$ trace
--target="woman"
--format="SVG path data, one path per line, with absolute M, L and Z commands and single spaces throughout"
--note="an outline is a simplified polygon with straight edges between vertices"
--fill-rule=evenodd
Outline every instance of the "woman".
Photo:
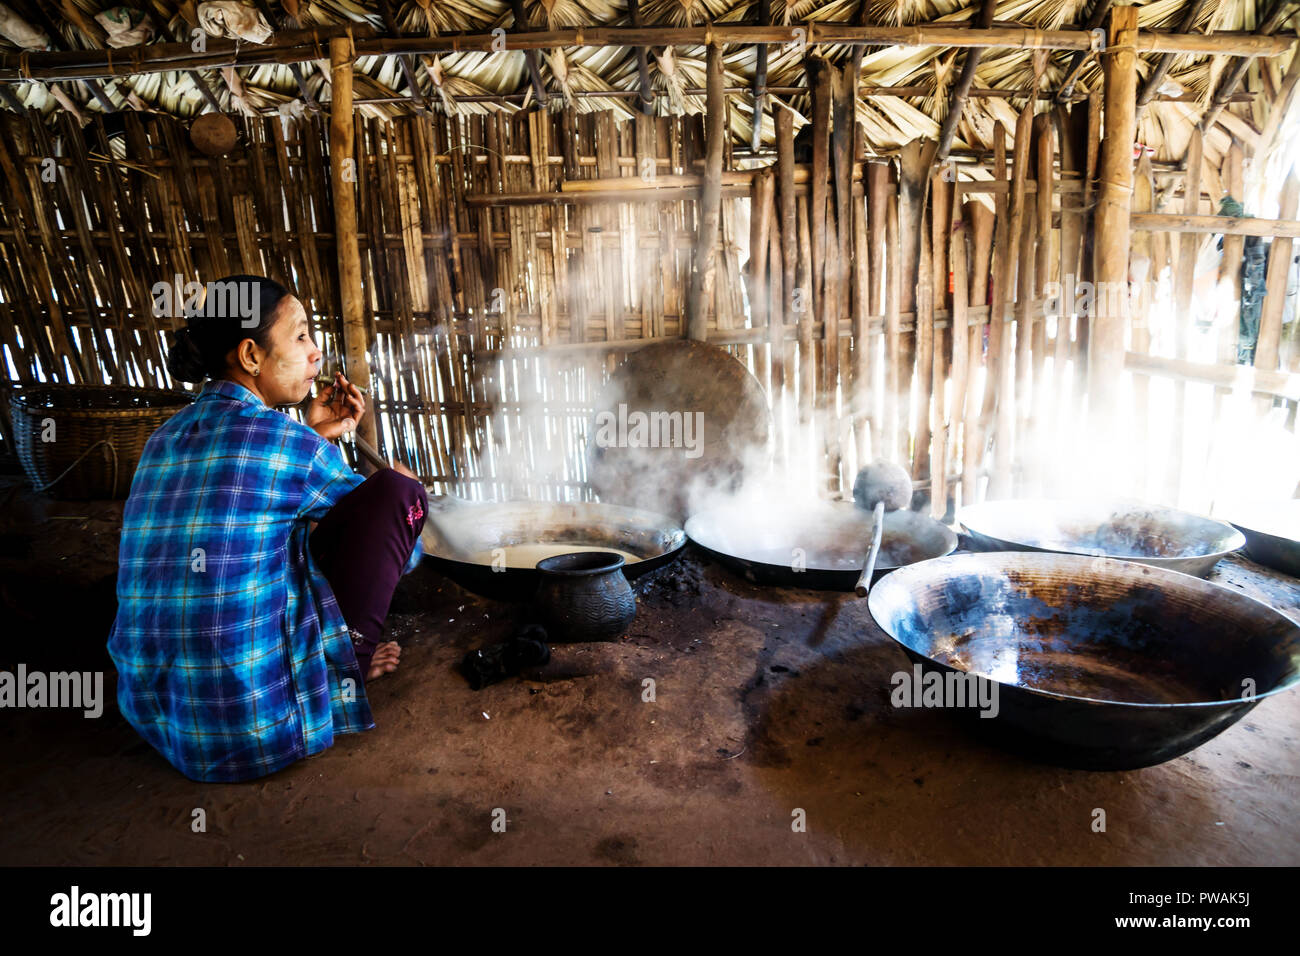
M 418 563 L 427 496 L 421 484 L 405 468 L 379 471 L 364 480 L 349 468 L 332 440 L 352 430 L 365 414 L 364 397 L 341 374 L 307 406 L 304 426 L 275 408 L 303 402 L 319 372 L 323 355 L 313 342 L 303 304 L 270 279 L 237 275 L 208 285 L 206 302 L 177 334 L 168 356 L 168 368 L 179 381 L 206 382 L 195 402 L 168 420 L 147 442 L 125 506 L 117 588 L 119 608 L 107 646 L 119 673 L 118 700 L 121 712 L 143 737 L 184 774 L 198 781 L 238 781 L 263 776 L 331 746 L 335 735 L 374 727 L 363 684 L 397 668 L 401 648 L 379 638 L 397 580 Z

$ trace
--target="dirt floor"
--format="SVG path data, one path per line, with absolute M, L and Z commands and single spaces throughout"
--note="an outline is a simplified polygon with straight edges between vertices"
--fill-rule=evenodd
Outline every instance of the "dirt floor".
M 909 663 L 851 595 L 760 589 L 690 552 L 639 587 L 639 614 L 631 634 L 618 644 L 559 646 L 544 671 L 473 692 L 453 667 L 466 650 L 505 639 L 523 621 L 520 610 L 472 596 L 425 567 L 403 580 L 389 628 L 404 646 L 401 670 L 370 688 L 378 727 L 260 782 L 202 786 L 186 780 L 135 736 L 112 705 L 113 670 L 102 647 L 113 613 L 112 588 L 121 504 L 58 502 L 32 496 L 10 479 L 0 483 L 0 586 L 7 625 L 0 641 L 0 668 L 105 669 L 108 706 L 98 721 L 59 711 L 0 710 L 0 864 L 1171 864 L 1300 864 L 1300 692 L 1267 699 L 1235 726 L 1189 755 L 1155 768 L 1117 774 L 1062 770 L 1006 754 L 946 713 L 891 708 L 889 676 Z M 1236 557 L 1221 563 L 1214 579 L 1263 598 L 1300 619 L 1300 584 Z M 207 832 L 192 832 L 195 809 L 206 811 Z M 1096 807 L 1106 810 L 1106 832 L 1092 830 Z M 655 701 L 643 701 L 645 678 L 655 680 Z M 791 827 L 802 809 L 807 832 Z

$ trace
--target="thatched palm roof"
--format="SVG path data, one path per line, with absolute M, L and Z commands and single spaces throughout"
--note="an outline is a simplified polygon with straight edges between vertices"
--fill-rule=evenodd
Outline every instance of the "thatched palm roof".
M 250 113 L 281 109 L 294 112 L 330 102 L 328 63 L 316 60 L 291 68 L 279 65 L 120 77 L 102 81 L 98 94 L 81 82 L 8 84 L 6 102 L 46 111 L 71 108 L 84 114 L 106 110 L 105 99 L 118 108 L 156 109 L 187 117 L 212 108 L 209 95 L 225 110 Z M 873 90 L 858 109 L 870 149 L 886 152 L 918 137 L 937 135 L 966 52 L 957 49 L 890 47 L 865 50 L 860 82 Z M 275 30 L 353 23 L 413 36 L 517 28 L 510 0 L 273 0 L 247 5 Z M 422 97 L 438 110 L 478 111 L 527 107 L 534 101 L 529 73 L 522 50 L 412 57 L 408 62 Z M 633 114 L 640 86 L 635 49 L 627 47 L 570 47 L 544 51 L 536 57 L 552 106 Z M 1159 159 L 1180 160 L 1193 127 L 1207 109 L 1230 56 L 1177 56 L 1170 65 L 1158 98 L 1140 115 L 1138 137 Z M 770 17 L 775 24 L 827 21 L 885 25 L 927 23 L 962 24 L 977 16 L 980 0 L 769 0 Z M 1196 33 L 1254 30 L 1275 2 L 1154 0 L 1138 3 L 1140 29 Z M 6 5 L 37 30 L 51 33 L 51 49 L 100 49 L 110 41 L 96 16 L 114 7 L 103 0 L 7 0 Z M 1234 138 L 1250 141 L 1267 125 L 1260 94 L 1278 90 L 1290 57 L 1257 59 L 1237 96 L 1206 135 L 1205 154 L 1215 166 Z M 703 47 L 651 48 L 648 58 L 656 110 L 662 113 L 702 111 L 705 59 Z M 640 22 L 647 26 L 757 23 L 763 4 L 756 0 L 639 0 Z M 627 25 L 630 21 L 629 0 L 523 0 L 522 7 L 530 29 L 553 29 Z M 371 56 L 357 61 L 356 95 L 370 114 L 391 115 L 411 109 L 409 82 L 398 58 Z M 993 11 L 995 24 L 1053 29 L 1087 25 L 1097 0 L 1000 0 Z M 957 147 L 990 148 L 996 121 L 1010 131 L 1023 99 L 985 94 L 966 99 L 957 129 Z M 757 53 L 754 46 L 731 46 L 725 56 L 726 82 L 731 90 L 731 127 L 739 142 L 750 143 Z M 990 49 L 979 63 L 974 89 L 1025 94 L 1033 82 L 1033 50 Z M 804 52 L 771 46 L 766 78 L 774 100 L 806 115 Z M 129 5 L 149 17 L 153 43 L 189 40 L 204 4 L 133 0 Z M 1038 92 L 1059 93 L 1075 54 L 1055 50 L 1047 56 Z M 1101 87 L 1099 58 L 1088 57 L 1074 79 L 1075 98 Z M 821 46 L 818 52 L 837 62 L 861 53 L 849 47 Z M 1139 71 L 1149 76 L 1159 56 L 1139 56 Z M 771 106 L 765 112 L 762 141 L 773 140 Z M 0 53 L 18 50 L 15 43 L 0 36 Z M 905 87 L 906 95 L 890 95 L 879 88 Z M 1289 15 L 1280 28 L 1291 30 Z

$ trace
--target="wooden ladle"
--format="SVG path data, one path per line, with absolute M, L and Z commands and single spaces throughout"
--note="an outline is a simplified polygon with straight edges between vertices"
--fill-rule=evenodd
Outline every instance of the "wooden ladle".
M 912 496 L 912 483 L 906 471 L 896 464 L 882 460 L 878 460 L 860 470 L 855 480 L 853 492 L 855 504 L 860 508 L 873 514 L 872 538 L 862 573 L 855 586 L 855 592 L 860 597 L 865 597 L 869 592 L 882 541 L 885 510 L 894 511 L 908 507 Z

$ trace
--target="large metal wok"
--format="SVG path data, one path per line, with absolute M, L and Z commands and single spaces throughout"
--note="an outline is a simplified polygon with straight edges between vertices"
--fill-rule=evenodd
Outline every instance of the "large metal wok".
M 537 561 L 549 554 L 610 549 L 625 555 L 624 575 L 632 580 L 673 560 L 687 542 L 683 530 L 668 517 L 632 508 L 591 502 L 571 503 L 517 501 L 476 503 L 447 496 L 431 496 L 430 512 L 421 537 L 428 563 L 466 589 L 485 596 L 508 601 L 530 601 L 538 588 Z
M 997 716 L 975 722 L 1001 734 L 1006 742 L 1046 762 L 1085 769 L 1122 770 L 1154 765 L 1184 754 L 1231 726 L 1261 700 L 1300 683 L 1300 627 L 1281 613 L 1236 591 L 1189 576 L 1131 562 L 1055 554 L 997 553 L 956 555 L 904 568 L 881 581 L 871 592 L 867 603 L 873 619 L 925 673 L 979 675 L 997 683 Z
M 757 584 L 827 590 L 852 591 L 861 573 L 872 535 L 873 517 L 850 502 L 834 501 L 792 506 L 789 502 L 756 503 L 739 499 L 733 503 L 696 513 L 684 525 L 688 537 L 708 554 Z M 897 567 L 951 553 L 957 546 L 957 537 L 949 528 L 926 516 L 908 511 L 898 511 L 885 514 L 881 551 L 873 581 Z
M 958 518 L 978 551 L 1035 551 L 1117 558 L 1203 577 L 1208 576 L 1218 560 L 1246 544 L 1242 534 L 1224 522 L 1182 511 L 1127 499 L 1071 500 L 1031 499 L 986 502 L 961 509 Z
M 1258 563 L 1295 577 L 1300 577 L 1300 500 L 1289 499 L 1232 509 L 1227 515 L 1232 524 L 1245 535 L 1247 556 Z

